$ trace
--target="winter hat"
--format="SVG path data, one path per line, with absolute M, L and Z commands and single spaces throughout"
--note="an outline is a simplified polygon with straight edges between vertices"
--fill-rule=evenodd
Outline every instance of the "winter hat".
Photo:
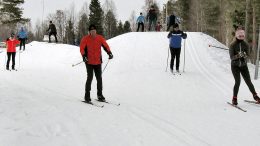
M 236 30 L 235 37 L 240 40 L 244 40 L 245 38 L 245 31 L 241 29 L 237 29 L 239 30 Z
M 96 31 L 96 26 L 93 24 L 92 23 L 89 27 L 89 31 L 93 30 L 94 28 Z

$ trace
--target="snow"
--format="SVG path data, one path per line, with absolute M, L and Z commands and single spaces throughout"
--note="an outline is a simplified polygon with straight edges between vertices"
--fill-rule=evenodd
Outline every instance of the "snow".
M 182 48 L 180 68 L 183 72 L 184 57 L 185 53 L 185 72 L 180 75 L 172 75 L 169 71 L 165 73 L 168 50 L 168 41 L 166 32 L 133 33 L 121 35 L 107 41 L 114 55 L 103 74 L 104 95 L 108 100 L 116 103 L 121 102 L 120 106 L 105 104 L 104 109 L 82 103 L 86 78 L 86 69 L 84 63 L 72 68 L 72 64 L 82 61 L 78 47 L 62 44 L 57 44 L 41 42 L 33 42 L 26 45 L 26 50 L 22 53 L 17 53 L 16 62 L 17 71 L 5 71 L 5 52 L 0 53 L 0 81 L 0 145 L 9 146 L 130 146 L 156 146 L 217 145 L 227 146 L 234 145 L 258 145 L 257 139 L 260 135 L 259 117 L 260 107 L 243 102 L 245 99 L 252 100 L 252 96 L 243 80 L 239 91 L 239 105 L 249 111 L 245 113 L 230 106 L 226 102 L 231 100 L 234 80 L 230 70 L 230 63 L 228 51 L 212 47 L 208 44 L 225 47 L 213 38 L 205 34 L 197 32 L 189 32 L 185 50 Z M 96 81 L 94 77 L 92 84 L 92 90 L 91 95 L 92 99 L 96 99 Z M 108 60 L 107 54 L 103 51 L 103 68 Z M 260 84 L 258 80 L 252 80 L 258 93 Z M 253 79 L 254 67 L 249 64 L 250 74 Z M 97 104 L 103 104 L 93 101 Z

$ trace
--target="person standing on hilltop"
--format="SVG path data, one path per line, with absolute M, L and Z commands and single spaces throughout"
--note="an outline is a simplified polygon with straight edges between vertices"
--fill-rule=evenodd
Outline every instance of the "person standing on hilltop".
M 57 37 L 57 32 L 56 27 L 52 22 L 51 20 L 49 26 L 49 27 L 47 31 L 48 33 L 49 31 L 49 43 L 51 43 L 51 35 L 54 35 L 56 43 L 58 42 Z

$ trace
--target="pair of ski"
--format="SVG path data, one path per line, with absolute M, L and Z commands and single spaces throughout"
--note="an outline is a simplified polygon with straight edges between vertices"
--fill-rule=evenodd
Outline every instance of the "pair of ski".
M 182 75 L 181 72 L 170 72 L 174 75 Z
M 246 112 L 248 111 L 244 109 L 237 105 L 235 105 L 229 102 L 227 102 L 228 104 L 244 112 Z M 260 103 L 256 101 L 248 100 L 244 100 L 244 102 L 252 104 L 259 105 L 260 107 Z
M 175 73 L 172 74 L 174 75 L 183 75 L 179 72 L 175 72 Z
M 113 105 L 118 106 L 120 106 L 120 103 L 116 103 L 109 101 L 101 101 L 97 99 L 94 99 L 99 102 Z M 97 104 L 90 101 L 91 102 L 81 101 L 87 104 L 91 104 L 90 105 L 102 108 L 105 106 L 103 105 Z
M 13 70 L 9 69 L 6 71 L 19 71 L 16 69 L 11 69 Z

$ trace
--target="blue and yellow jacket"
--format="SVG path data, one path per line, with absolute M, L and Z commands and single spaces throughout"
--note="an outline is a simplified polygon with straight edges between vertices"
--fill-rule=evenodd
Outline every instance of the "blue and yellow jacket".
M 176 30 L 178 31 L 173 31 L 169 32 L 168 36 L 170 43 L 170 48 L 181 48 L 182 38 L 185 39 L 187 38 L 187 34 L 180 30 Z

